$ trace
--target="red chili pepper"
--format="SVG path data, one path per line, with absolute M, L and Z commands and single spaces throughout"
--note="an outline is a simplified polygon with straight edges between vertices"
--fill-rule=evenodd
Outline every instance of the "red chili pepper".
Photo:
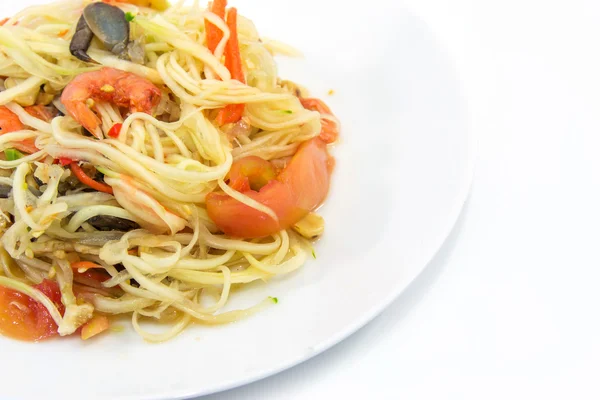
M 122 124 L 121 123 L 117 123 L 113 125 L 113 127 L 109 130 L 108 135 L 109 137 L 114 138 L 118 138 L 120 134 L 120 132 L 122 128 Z
M 98 191 L 107 193 L 112 194 L 114 193 L 112 187 L 103 183 L 95 181 L 87 175 L 85 173 L 80 166 L 76 163 L 71 163 L 70 166 L 73 173 L 77 178 L 80 182 Z
M 58 160 L 58 161 L 62 166 L 66 166 L 71 164 L 72 162 L 73 164 L 73 160 L 69 158 L 64 157 L 60 157 Z

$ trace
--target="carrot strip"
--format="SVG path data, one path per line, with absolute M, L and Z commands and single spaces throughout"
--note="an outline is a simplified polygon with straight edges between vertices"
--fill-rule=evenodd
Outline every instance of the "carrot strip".
M 227 18 L 227 25 L 230 31 L 230 37 L 227 43 L 225 53 L 225 65 L 231 73 L 231 78 L 237 80 L 242 83 L 246 83 L 242 65 L 241 55 L 239 45 L 237 26 L 237 8 L 232 8 L 228 11 Z
M 237 28 L 237 8 L 232 8 L 228 11 L 227 18 L 227 25 L 230 31 L 230 37 L 227 43 L 225 51 L 225 65 L 231 73 L 231 78 L 237 80 L 242 83 L 246 83 L 242 62 L 239 44 Z M 245 104 L 230 104 L 220 111 L 216 120 L 219 125 L 238 122 L 242 117 L 245 108 Z
M 91 178 L 87 175 L 85 173 L 77 163 L 73 163 L 70 165 L 73 173 L 77 178 L 80 182 L 98 191 L 113 194 L 113 190 L 110 186 L 96 181 Z
M 245 104 L 230 104 L 221 109 L 218 114 L 216 120 L 218 125 L 221 126 L 229 123 L 233 123 L 237 122 L 242 118 L 245 107 Z
M 223 38 L 223 32 L 216 26 L 208 21 L 207 20 L 205 24 L 206 28 L 207 47 L 213 54 Z M 211 12 L 215 14 L 224 20 L 225 18 L 225 12 L 227 5 L 227 0 L 214 0 L 211 8 Z
M 92 262 L 86 261 L 79 261 L 81 262 L 76 262 L 71 264 L 71 268 L 78 271 L 81 269 L 87 270 L 90 269 L 100 269 L 104 268 L 102 266 Z

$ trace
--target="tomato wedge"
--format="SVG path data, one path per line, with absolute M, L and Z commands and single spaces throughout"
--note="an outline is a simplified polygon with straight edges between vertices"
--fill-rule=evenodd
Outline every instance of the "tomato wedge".
M 207 207 L 208 215 L 223 232 L 233 237 L 250 238 L 257 238 L 272 235 L 295 224 L 310 212 L 315 210 L 325 199 L 329 190 L 331 165 L 331 160 L 324 142 L 317 137 L 302 144 L 288 165 L 280 174 L 257 191 L 249 188 L 251 183 L 257 181 L 256 172 L 261 170 L 269 172 L 269 168 L 261 167 L 254 157 L 242 159 L 233 164 L 231 171 L 238 177 L 232 186 L 247 188 L 240 191 L 247 196 L 272 209 L 278 217 L 278 222 L 266 214 L 248 206 L 223 193 L 212 193 L 207 196 Z M 248 173 L 250 184 L 238 185 L 239 177 L 244 171 Z
M 15 339 L 26 341 L 39 341 L 58 335 L 58 327 L 45 307 L 41 304 L 28 296 L 16 291 L 6 288 L 0 287 L 0 333 Z M 61 313 L 64 314 L 65 309 L 61 301 L 61 294 L 57 283 L 49 280 L 44 280 L 41 284 L 34 286 L 53 301 Z

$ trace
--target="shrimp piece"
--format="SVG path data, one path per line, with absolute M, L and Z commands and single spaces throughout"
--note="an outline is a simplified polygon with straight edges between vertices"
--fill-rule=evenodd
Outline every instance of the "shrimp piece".
M 95 102 L 111 102 L 120 107 L 129 108 L 131 112 L 142 112 L 150 114 L 160 101 L 162 92 L 156 86 L 146 79 L 131 73 L 104 66 L 101 70 L 84 73 L 78 76 L 66 86 L 62 95 L 61 100 L 69 114 L 93 135 L 99 139 L 103 138 L 100 119 L 92 110 Z
M 26 112 L 32 116 L 45 122 L 49 122 L 58 114 L 51 112 L 51 108 L 41 105 L 36 105 L 34 106 L 30 106 L 24 108 Z
M 0 106 L 0 135 L 25 129 L 25 125 L 20 120 L 18 116 L 5 106 Z M 53 117 L 52 113 L 44 106 L 38 106 L 25 107 L 25 111 L 34 117 L 42 120 L 48 123 Z M 25 153 L 31 154 L 39 151 L 33 139 L 27 139 L 13 144 L 14 148 Z
M 132 178 L 125 175 L 120 175 L 119 178 L 110 178 L 105 175 L 105 182 L 112 187 L 116 199 L 122 207 L 133 215 L 139 225 L 151 232 L 157 234 L 169 233 L 174 234 L 182 230 L 186 227 L 186 220 L 178 216 L 171 212 L 144 191 L 137 188 L 132 182 Z
M 322 129 L 319 136 L 325 143 L 330 144 L 335 142 L 339 139 L 340 130 L 339 123 L 329 107 L 320 99 L 312 98 L 301 98 L 300 100 L 304 108 L 313 111 L 318 111 L 321 115 Z

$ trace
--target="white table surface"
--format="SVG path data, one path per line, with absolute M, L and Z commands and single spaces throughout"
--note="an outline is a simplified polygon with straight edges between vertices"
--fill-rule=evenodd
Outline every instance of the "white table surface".
M 454 232 L 426 271 L 392 306 L 368 326 L 329 351 L 297 367 L 257 383 L 206 398 L 212 400 L 243 399 L 447 399 L 600 399 L 600 251 L 600 1 L 484 0 L 406 0 L 401 3 L 428 24 L 455 63 L 470 105 L 472 127 L 477 134 L 479 145 L 474 184 L 470 199 Z

